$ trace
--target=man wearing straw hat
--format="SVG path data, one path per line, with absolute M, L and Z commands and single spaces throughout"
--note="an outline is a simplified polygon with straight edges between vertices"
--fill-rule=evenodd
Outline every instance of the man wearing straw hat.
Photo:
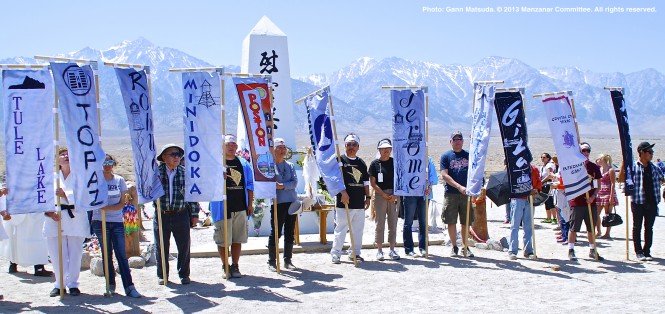
M 468 198 L 466 194 L 466 184 L 469 160 L 469 152 L 462 148 L 464 143 L 463 134 L 459 131 L 454 131 L 450 137 L 450 141 L 452 149 L 443 153 L 440 159 L 440 170 L 442 178 L 445 182 L 444 209 L 442 216 L 442 220 L 448 227 L 448 231 L 452 247 L 451 253 L 451 257 L 455 257 L 459 256 L 459 250 L 457 246 L 457 238 L 456 225 L 458 217 L 461 224 L 461 233 L 463 240 L 467 238 L 467 231 L 466 224 L 473 222 L 473 211 L 469 211 L 469 222 L 466 221 L 467 213 Z M 470 257 L 474 257 L 470 250 L 465 254 Z
M 333 264 L 339 264 L 341 252 L 348 228 L 352 228 L 353 240 L 354 247 L 348 259 L 353 260 L 354 253 L 358 262 L 364 261 L 360 254 L 365 217 L 364 211 L 369 207 L 371 198 L 369 191 L 369 176 L 367 167 L 364 161 L 356 155 L 359 149 L 359 138 L 355 133 L 350 133 L 344 138 L 345 146 L 345 155 L 340 157 L 342 165 L 342 171 L 344 179 L 345 189 L 337 195 L 336 199 L 334 240 L 331 251 Z M 348 205 L 348 210 L 351 227 L 347 219 L 345 205 Z
M 588 159 L 591 152 L 591 145 L 583 141 L 579 146 L 582 153 L 587 159 L 585 162 L 585 167 L 588 174 L 592 181 L 592 187 L 588 192 L 577 197 L 568 202 L 572 210 L 572 229 L 569 231 L 568 244 L 569 251 L 568 256 L 570 260 L 577 260 L 574 250 L 574 246 L 576 241 L 576 235 L 581 229 L 582 222 L 586 223 L 587 231 L 587 236 L 590 248 L 589 257 L 595 258 L 596 239 L 594 239 L 592 231 L 593 227 L 591 223 L 593 218 L 597 217 L 597 207 L 595 202 L 598 191 L 597 187 L 600 186 L 599 180 L 601 179 L 602 175 L 599 167 Z M 592 215 L 590 218 L 588 206 L 591 206 Z M 598 255 L 596 260 L 601 261 L 605 259 Z
M 225 269 L 228 262 L 228 254 L 225 244 L 224 218 L 222 214 L 226 208 L 226 215 L 228 231 L 226 234 L 230 243 L 232 263 L 229 268 L 229 274 L 230 278 L 241 278 L 242 275 L 239 270 L 239 261 L 242 244 L 248 242 L 248 216 L 253 214 L 253 203 L 254 194 L 253 169 L 250 163 L 240 157 L 236 156 L 236 152 L 238 148 L 236 136 L 228 134 L 225 137 L 225 154 L 227 172 L 224 175 L 226 182 L 226 194 L 228 202 L 225 209 L 223 201 L 210 202 L 210 210 L 212 214 L 214 225 L 214 233 L 213 238 L 217 246 L 219 255 L 223 263 Z
M 635 189 L 631 199 L 631 209 L 633 216 L 633 228 L 632 233 L 635 252 L 639 261 L 651 261 L 653 258 L 650 253 L 653 237 L 653 226 L 655 221 L 657 210 L 657 206 L 661 199 L 660 190 L 660 186 L 664 179 L 661 169 L 652 162 L 654 145 L 647 142 L 643 142 L 639 144 L 637 149 L 638 157 L 633 166 Z M 644 223 L 644 246 L 641 242 L 641 235 L 642 223 Z
M 190 284 L 190 227 L 198 222 L 199 203 L 193 202 L 185 202 L 185 169 L 180 164 L 180 159 L 183 158 L 184 150 L 176 144 L 166 144 L 156 158 L 160 163 L 158 169 L 160 178 L 165 194 L 157 200 L 160 204 L 163 233 L 164 253 L 169 255 L 170 239 L 172 233 L 175 240 L 178 253 L 177 262 L 178 274 L 182 284 Z M 153 224 L 153 231 L 158 253 L 160 251 L 159 230 L 160 224 L 155 213 Z M 164 283 L 161 258 L 157 258 L 157 273 L 160 285 Z M 166 266 L 167 278 L 169 273 L 169 266 L 167 261 Z

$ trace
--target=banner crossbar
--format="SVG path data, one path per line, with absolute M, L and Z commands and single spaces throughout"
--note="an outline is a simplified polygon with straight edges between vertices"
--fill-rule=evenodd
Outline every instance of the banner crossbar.
M 417 86 L 413 85 L 413 86 L 408 85 L 406 86 L 381 86 L 381 89 L 399 90 L 412 89 L 420 89 L 424 91 L 425 92 L 427 92 L 427 86 Z
M 145 69 L 147 73 L 148 71 L 149 73 L 150 66 L 148 65 L 136 64 L 120 63 L 104 62 L 105 67 L 106 66 L 110 66 L 114 68 L 134 68 L 140 70 Z
M 614 91 L 618 91 L 623 92 L 624 88 L 625 87 L 618 87 L 606 86 L 605 85 L 604 90 Z
M 294 104 L 298 104 L 303 101 L 307 98 L 313 95 L 317 94 L 322 91 L 329 88 L 329 85 L 326 85 L 326 86 L 319 89 L 311 93 L 310 93 L 303 97 L 297 100 L 296 100 Z
M 65 62 L 81 64 L 90 65 L 95 70 L 99 69 L 98 68 L 98 62 L 93 60 L 83 59 L 78 59 L 61 57 L 47 56 L 35 56 L 33 57 L 37 60 L 41 60 L 51 62 Z
M 255 74 L 247 73 L 234 73 L 228 72 L 230 73 L 224 73 L 225 76 L 234 77 L 250 78 L 248 77 L 256 78 L 265 78 L 271 81 L 272 75 Z
M 478 81 L 474 82 L 474 85 L 490 85 L 503 84 L 506 82 L 503 80 L 493 80 L 495 81 L 490 80 L 488 81 Z
M 37 69 L 50 68 L 50 65 L 46 64 L 0 64 L 0 70 L 17 69 Z
M 204 67 L 200 68 L 173 68 L 169 69 L 169 72 L 217 72 L 221 74 L 224 74 L 224 67 Z
M 569 90 L 567 91 L 562 91 L 547 93 L 537 94 L 533 95 L 534 98 L 551 96 L 568 94 L 566 95 L 572 96 L 573 94 L 573 92 Z
M 523 94 L 525 93 L 525 87 L 510 87 L 508 88 L 496 88 L 496 91 L 499 92 L 514 92 L 518 91 Z

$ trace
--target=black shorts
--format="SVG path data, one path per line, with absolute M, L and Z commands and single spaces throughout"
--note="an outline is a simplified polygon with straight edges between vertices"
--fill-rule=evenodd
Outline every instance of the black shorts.
M 592 229 L 591 228 L 588 206 L 572 206 L 572 215 L 571 220 L 573 224 L 572 232 L 580 232 L 583 220 L 589 233 Z M 597 217 L 597 207 L 594 203 L 592 206 L 591 204 L 591 209 L 593 217 Z M 600 222 L 594 220 L 594 227 Z
M 554 204 L 554 198 L 551 194 L 545 202 L 545 209 L 547 210 L 556 209 L 556 206 Z

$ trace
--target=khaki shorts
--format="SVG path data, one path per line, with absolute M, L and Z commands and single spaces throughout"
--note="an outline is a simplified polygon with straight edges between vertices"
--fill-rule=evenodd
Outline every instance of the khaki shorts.
M 457 219 L 459 215 L 459 220 L 462 225 L 467 225 L 466 220 L 468 197 L 467 195 L 459 194 L 448 194 L 444 196 L 444 210 L 442 214 L 442 219 L 445 224 L 457 224 Z M 469 216 L 470 221 L 473 222 L 473 211 L 470 211 Z
M 232 217 L 228 219 L 227 224 L 229 228 L 229 232 L 227 236 L 229 237 L 232 243 L 247 243 L 248 239 L 248 223 L 246 211 L 242 211 L 238 212 L 231 212 Z M 224 220 L 220 220 L 214 223 L 214 233 L 213 238 L 215 242 L 219 246 L 224 246 Z

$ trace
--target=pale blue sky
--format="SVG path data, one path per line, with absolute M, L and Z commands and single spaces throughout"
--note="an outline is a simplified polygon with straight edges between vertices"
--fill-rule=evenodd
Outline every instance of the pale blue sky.
M 329 73 L 363 56 L 382 58 L 395 56 L 409 59 L 438 63 L 472 65 L 487 55 L 517 58 L 535 67 L 572 65 L 598 72 L 633 72 L 652 67 L 665 74 L 664 46 L 665 40 L 665 5 L 657 0 L 411 0 L 267 1 L 263 0 L 243 1 L 239 0 L 159 1 L 122 0 L 106 1 L 42 1 L 14 1 L 1 3 L 0 58 L 19 56 L 48 55 L 79 50 L 87 46 L 99 49 L 106 49 L 126 39 L 132 40 L 142 36 L 159 46 L 175 48 L 216 65 L 239 65 L 242 40 L 262 16 L 266 15 L 288 35 L 292 76 L 314 73 Z M 651 13 L 423 13 L 423 7 L 463 7 L 469 5 L 478 6 L 585 7 L 656 7 L 657 13 Z

